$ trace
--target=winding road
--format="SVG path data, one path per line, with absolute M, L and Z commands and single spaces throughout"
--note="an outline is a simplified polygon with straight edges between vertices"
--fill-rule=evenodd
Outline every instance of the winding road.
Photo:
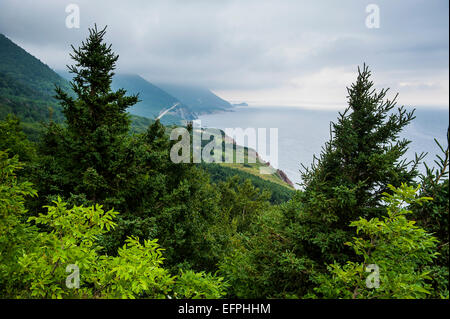
M 161 112 L 160 115 L 156 118 L 157 120 L 162 118 L 165 114 L 180 104 L 179 102 L 175 103 L 174 105 L 167 109 L 163 111 L 162 110 L 162 114 Z

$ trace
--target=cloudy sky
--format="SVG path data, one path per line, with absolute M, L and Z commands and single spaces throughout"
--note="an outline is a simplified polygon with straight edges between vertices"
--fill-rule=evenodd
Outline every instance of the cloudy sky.
M 171 1 L 55 0 L 0 0 L 0 32 L 55 69 L 62 70 L 69 63 L 70 44 L 78 45 L 87 36 L 87 27 L 108 25 L 107 40 L 119 56 L 119 72 L 139 74 L 151 82 L 169 82 L 188 83 L 205 86 L 232 102 L 246 101 L 252 105 L 285 105 L 315 108 L 340 108 L 346 103 L 346 87 L 355 79 L 357 66 L 365 62 L 371 67 L 377 87 L 390 87 L 393 93 L 400 92 L 399 103 L 416 107 L 431 107 L 448 108 L 449 90 L 449 0 L 348 0 L 344 1 L 328 0 L 271 0 L 175 0 Z M 66 28 L 66 8 L 70 3 L 77 4 L 80 10 L 80 28 Z M 374 3 L 379 7 L 380 28 L 368 28 L 366 6 Z

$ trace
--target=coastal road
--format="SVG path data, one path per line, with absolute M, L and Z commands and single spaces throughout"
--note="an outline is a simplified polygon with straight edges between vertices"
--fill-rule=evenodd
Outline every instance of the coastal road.
M 174 105 L 167 109 L 161 112 L 159 116 L 156 118 L 157 120 L 162 118 L 165 114 L 180 104 L 179 102 L 175 103 Z

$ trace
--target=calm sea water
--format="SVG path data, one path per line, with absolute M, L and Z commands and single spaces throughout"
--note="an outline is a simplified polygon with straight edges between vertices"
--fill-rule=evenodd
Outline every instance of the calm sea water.
M 314 154 L 319 155 L 322 147 L 329 138 L 330 134 L 330 121 L 336 121 L 339 111 L 331 111 L 315 110 L 287 107 L 245 107 L 233 109 L 235 111 L 200 116 L 202 127 L 212 127 L 221 129 L 230 128 L 278 128 L 278 168 L 284 171 L 293 182 L 298 184 L 301 180 L 299 171 L 302 163 L 307 166 L 311 164 Z M 412 141 L 406 155 L 407 159 L 413 159 L 415 153 L 428 152 L 426 161 L 431 164 L 435 158 L 435 154 L 439 154 L 439 150 L 433 139 L 435 138 L 445 147 L 447 143 L 446 135 L 449 124 L 449 110 L 435 110 L 417 109 L 416 118 L 400 135 Z

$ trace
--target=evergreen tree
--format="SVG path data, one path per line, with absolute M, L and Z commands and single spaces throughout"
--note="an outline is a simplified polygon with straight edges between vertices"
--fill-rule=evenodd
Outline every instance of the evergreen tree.
M 314 159 L 312 166 L 302 171 L 303 191 L 297 191 L 291 201 L 270 213 L 265 219 L 261 220 L 255 225 L 254 234 L 248 241 L 243 241 L 243 245 L 231 259 L 225 261 L 220 267 L 226 272 L 230 272 L 230 267 L 237 265 L 250 271 L 233 275 L 240 279 L 245 278 L 252 281 L 248 286 L 251 291 L 233 291 L 236 296 L 248 295 L 255 297 L 280 297 L 295 296 L 300 297 L 310 292 L 314 285 L 311 279 L 319 273 L 326 271 L 326 265 L 336 262 L 343 263 L 356 258 L 355 253 L 343 243 L 350 241 L 354 232 L 349 226 L 350 222 L 360 217 L 368 219 L 381 216 L 385 210 L 381 200 L 384 192 L 390 192 L 389 184 L 399 187 L 402 182 L 412 184 L 413 179 L 418 175 L 416 168 L 423 155 L 416 157 L 415 161 L 409 162 L 402 159 L 410 142 L 399 138 L 399 134 L 405 126 L 414 119 L 414 111 L 408 113 L 403 106 L 394 111 L 397 96 L 392 100 L 386 99 L 388 90 L 383 89 L 378 92 L 374 89 L 370 70 L 365 66 L 358 70 L 357 81 L 348 88 L 348 108 L 339 117 L 337 123 L 331 123 L 331 138 L 325 145 L 319 157 Z
M 70 55 L 76 64 L 68 67 L 70 72 L 75 75 L 70 85 L 76 97 L 57 86 L 55 98 L 59 100 L 66 118 L 66 126 L 62 127 L 53 123 L 50 124 L 44 137 L 43 153 L 50 156 L 50 162 L 55 161 L 56 166 L 48 162 L 46 164 L 57 170 L 60 175 L 56 189 L 62 191 L 62 194 L 77 193 L 84 193 L 91 201 L 103 201 L 117 193 L 126 182 L 127 167 L 131 153 L 124 147 L 130 124 L 129 116 L 126 112 L 127 108 L 138 102 L 138 96 L 126 96 L 126 91 L 122 89 L 111 91 L 111 83 L 118 56 L 113 53 L 110 45 L 104 43 L 106 28 L 98 30 L 96 25 L 93 29 L 89 29 L 89 36 L 78 49 L 72 46 L 74 53 Z
M 433 198 L 433 200 L 422 205 L 413 205 L 412 209 L 417 215 L 417 224 L 422 227 L 439 239 L 438 252 L 439 254 L 434 263 L 429 269 L 433 275 L 433 293 L 432 297 L 448 296 L 450 290 L 449 283 L 449 185 L 449 181 L 448 177 L 449 169 L 449 131 L 447 128 L 447 146 L 445 149 L 436 139 L 435 141 L 441 152 L 434 161 L 434 167 L 425 163 L 425 174 L 421 176 L 421 196 L 427 196 Z
M 339 113 L 338 123 L 332 123 L 332 132 L 330 141 L 326 143 L 319 158 L 315 158 L 315 163 L 309 168 L 304 167 L 302 174 L 303 185 L 307 196 L 318 194 L 325 195 L 325 199 L 330 199 L 328 212 L 338 212 L 341 223 L 346 224 L 351 218 L 346 215 L 361 216 L 370 216 L 380 210 L 379 204 L 383 193 L 388 191 L 387 184 L 399 186 L 401 182 L 409 182 L 418 174 L 416 169 L 419 161 L 423 156 L 418 157 L 414 163 L 401 160 L 406 151 L 410 141 L 399 138 L 399 132 L 414 119 L 414 110 L 408 113 L 403 106 L 398 108 L 398 112 L 390 112 L 395 108 L 397 95 L 391 100 L 385 98 L 389 89 L 383 89 L 378 92 L 373 88 L 373 83 L 370 79 L 371 73 L 365 64 L 362 71 L 358 67 L 358 79 L 348 90 L 348 107 L 343 113 Z M 345 193 L 347 198 L 343 206 L 342 200 L 336 201 L 341 197 L 339 193 Z M 327 214 L 322 208 L 321 213 Z
M 364 65 L 361 71 L 359 67 L 357 81 L 348 88 L 348 107 L 339 117 L 337 123 L 331 123 L 331 139 L 325 144 L 319 158 L 315 158 L 311 168 L 304 167 L 302 178 L 304 190 L 300 197 L 301 213 L 291 212 L 291 216 L 298 224 L 292 230 L 302 247 L 307 250 L 318 263 L 319 268 L 325 262 L 332 262 L 345 256 L 344 242 L 349 239 L 348 224 L 357 217 L 370 218 L 380 216 L 384 210 L 381 204 L 382 194 L 389 191 L 388 185 L 400 186 L 402 182 L 411 183 L 418 173 L 416 168 L 423 155 L 417 156 L 414 161 L 401 160 L 411 142 L 405 139 L 400 139 L 399 132 L 414 119 L 414 110 L 408 113 L 403 106 L 394 111 L 397 95 L 391 100 L 386 98 L 388 89 L 375 90 L 368 67 Z
M 390 187 L 394 195 L 386 194 L 384 201 L 386 202 L 387 214 L 381 218 L 373 218 L 369 220 L 360 218 L 349 225 L 356 228 L 356 237 L 346 244 L 353 249 L 358 258 L 354 261 L 341 265 L 336 262 L 328 266 L 329 274 L 320 274 L 315 278 L 318 287 L 314 289 L 318 294 L 310 297 L 334 298 L 371 299 L 399 299 L 426 298 L 432 294 L 432 287 L 431 282 L 433 274 L 424 267 L 429 264 L 437 257 L 436 247 L 439 240 L 424 229 L 418 226 L 407 217 L 414 213 L 408 207 L 415 206 L 420 206 L 433 199 L 429 197 L 417 197 L 416 194 L 419 189 L 404 184 L 398 188 Z M 371 275 L 367 274 L 368 270 L 373 271 Z

